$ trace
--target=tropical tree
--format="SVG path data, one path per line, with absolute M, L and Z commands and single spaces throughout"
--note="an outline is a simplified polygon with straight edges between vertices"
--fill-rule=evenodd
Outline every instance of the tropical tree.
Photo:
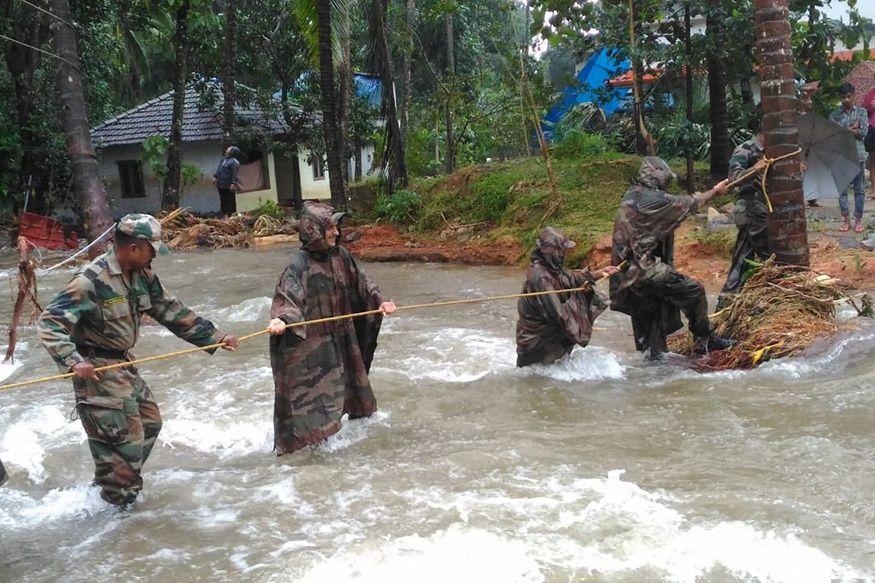
M 791 41 L 788 0 L 755 0 L 755 18 L 765 140 L 765 158 L 777 158 L 798 150 L 798 111 L 795 97 L 794 62 Z M 808 266 L 809 262 L 805 208 L 800 169 L 799 155 L 776 162 L 770 169 L 767 187 L 773 210 L 769 217 L 768 231 L 770 248 L 780 263 Z
M 57 20 L 52 23 L 56 51 L 58 55 L 57 86 L 62 105 L 63 126 L 67 137 L 67 149 L 71 164 L 73 183 L 78 196 L 83 214 L 83 222 L 89 236 L 94 240 L 112 224 L 105 193 L 100 177 L 98 160 L 90 140 L 90 127 L 84 92 L 75 30 L 68 0 L 53 0 L 52 7 Z M 99 246 L 94 246 L 89 253 L 93 258 L 100 252 Z

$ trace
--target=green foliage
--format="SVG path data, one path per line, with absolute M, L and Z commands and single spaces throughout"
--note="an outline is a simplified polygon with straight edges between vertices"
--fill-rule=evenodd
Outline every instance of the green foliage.
M 259 199 L 259 203 L 256 209 L 253 211 L 256 216 L 267 216 L 274 219 L 281 220 L 285 218 L 285 211 L 275 200 L 263 200 Z
M 163 181 L 166 177 L 167 173 L 166 160 L 169 141 L 165 137 L 158 135 L 147 137 L 143 142 L 142 147 L 143 153 L 140 160 L 146 165 L 156 177 Z
M 419 194 L 412 190 L 399 189 L 394 191 L 392 195 L 388 196 L 382 192 L 377 195 L 375 210 L 379 216 L 385 218 L 394 223 L 400 223 L 411 222 L 415 220 L 418 214 L 422 202 Z
M 575 130 L 573 130 L 557 136 L 554 133 L 553 151 L 556 156 L 560 158 L 581 159 L 588 159 L 607 151 L 607 145 L 604 137 L 599 134 L 592 134 Z
M 167 176 L 167 153 L 169 145 L 169 141 L 161 135 L 155 135 L 145 139 L 141 145 L 143 152 L 140 159 L 151 171 L 159 181 L 164 181 Z M 197 166 L 183 162 L 181 166 L 181 180 L 180 189 L 183 190 L 187 187 L 198 183 L 203 175 Z
M 422 205 L 416 226 L 423 230 L 437 231 L 443 229 L 448 221 L 459 224 L 486 223 L 497 228 L 496 235 L 508 235 L 521 239 L 526 246 L 533 244 L 546 212 L 556 201 L 551 192 L 543 160 L 534 157 L 461 169 L 450 176 L 419 180 L 415 187 L 422 195 Z M 585 162 L 564 158 L 554 159 L 558 191 L 562 203 L 561 210 L 547 223 L 562 229 L 580 244 L 569 257 L 569 264 L 579 261 L 589 250 L 594 242 L 611 230 L 618 202 L 636 176 L 640 165 L 640 158 L 605 152 Z

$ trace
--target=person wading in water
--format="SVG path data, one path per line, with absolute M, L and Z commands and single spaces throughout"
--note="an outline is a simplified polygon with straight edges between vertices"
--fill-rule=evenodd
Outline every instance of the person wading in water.
M 537 364 L 549 364 L 571 353 L 575 345 L 586 347 L 592 334 L 594 320 L 606 309 L 605 300 L 594 289 L 595 282 L 603 276 L 616 273 L 619 269 L 612 266 L 593 272 L 587 269 L 569 271 L 564 268 L 566 251 L 577 245 L 560 231 L 550 226 L 542 230 L 537 241 L 522 293 L 538 292 L 587 287 L 586 290 L 569 293 L 522 298 L 518 300 L 517 308 L 519 316 L 516 329 L 517 353 L 517 366 L 522 367 Z

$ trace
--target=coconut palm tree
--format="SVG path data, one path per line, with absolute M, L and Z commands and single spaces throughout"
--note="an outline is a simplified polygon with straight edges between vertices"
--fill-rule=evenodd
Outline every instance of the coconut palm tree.
M 760 80 L 762 96 L 763 128 L 765 135 L 765 157 L 773 158 L 793 152 L 798 148 L 797 105 L 795 97 L 794 68 L 788 0 L 755 0 L 755 19 Z M 809 266 L 806 222 L 799 155 L 774 163 L 769 172 L 768 191 L 774 210 L 770 216 L 768 233 L 771 249 L 780 263 Z

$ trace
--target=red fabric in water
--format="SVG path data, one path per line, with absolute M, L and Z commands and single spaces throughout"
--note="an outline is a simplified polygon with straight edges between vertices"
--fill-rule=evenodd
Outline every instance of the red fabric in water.
M 77 236 L 75 232 L 66 232 L 64 226 L 60 223 L 47 217 L 33 213 L 22 212 L 19 219 L 19 236 L 25 238 L 33 245 L 47 249 L 76 249 L 79 245 Z

